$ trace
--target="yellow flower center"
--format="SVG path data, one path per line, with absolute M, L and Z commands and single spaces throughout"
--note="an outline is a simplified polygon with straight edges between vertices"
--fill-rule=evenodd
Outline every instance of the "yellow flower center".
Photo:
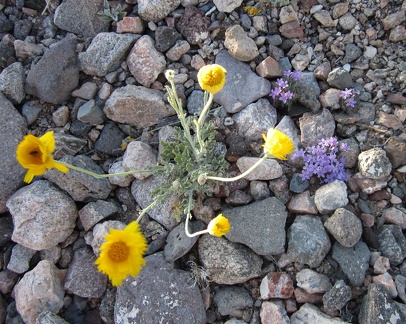
M 126 260 L 127 260 L 130 251 L 129 248 L 125 243 L 125 242 L 120 241 L 118 242 L 113 242 L 108 252 L 108 255 L 111 260 L 115 262 L 122 262 Z
M 212 70 L 204 76 L 204 77 L 203 81 L 206 85 L 211 86 L 217 85 L 221 83 L 224 77 L 224 73 L 222 73 L 222 71 L 217 69 L 213 69 L 215 70 Z
M 32 160 L 31 160 L 33 164 L 39 164 L 43 163 L 42 158 L 42 154 L 38 147 L 29 152 L 29 156 L 30 155 Z

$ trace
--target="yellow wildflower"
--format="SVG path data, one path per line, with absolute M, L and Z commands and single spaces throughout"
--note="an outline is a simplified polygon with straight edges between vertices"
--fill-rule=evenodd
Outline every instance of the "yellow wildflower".
M 100 250 L 101 252 L 95 263 L 98 267 L 98 270 L 108 276 L 114 286 L 120 286 L 125 278 L 129 275 L 133 277 L 137 276 L 146 263 L 143 256 L 147 248 L 147 242 L 140 230 L 139 224 L 137 222 L 133 221 L 126 226 L 123 230 L 110 229 L 110 233 L 105 236 L 105 242 L 101 245 Z
M 68 168 L 60 163 L 53 160 L 52 154 L 55 149 L 54 131 L 50 131 L 39 138 L 30 134 L 25 136 L 22 142 L 17 146 L 16 155 L 17 160 L 23 168 L 28 169 L 28 170 L 24 178 L 24 182 L 29 183 L 33 180 L 34 176 L 38 176 L 44 174 L 47 169 L 55 168 L 64 173 L 68 172 Z
M 284 133 L 274 128 L 269 128 L 267 135 L 263 134 L 263 137 L 265 141 L 264 148 L 264 152 L 267 157 L 280 159 L 281 160 L 287 160 L 286 155 L 291 154 L 294 150 L 294 145 L 291 139 Z
M 219 237 L 225 235 L 230 229 L 230 224 L 228 219 L 221 214 L 220 213 L 217 217 L 210 221 L 210 222 L 207 229 L 209 233 L 211 235 Z
M 226 75 L 227 71 L 221 66 L 217 64 L 213 64 L 211 65 L 207 65 L 203 67 L 199 70 L 198 75 L 197 74 L 199 84 L 202 89 L 214 94 L 222 90 L 226 82 Z

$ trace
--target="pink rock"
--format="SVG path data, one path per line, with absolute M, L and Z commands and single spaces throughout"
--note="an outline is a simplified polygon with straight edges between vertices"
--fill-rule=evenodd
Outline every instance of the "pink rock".
M 278 298 L 287 299 L 291 297 L 294 291 L 293 282 L 291 278 L 288 273 L 282 272 L 269 272 L 263 279 L 261 283 L 260 288 L 261 299 Z
M 302 38 L 304 37 L 304 33 L 303 29 L 298 21 L 292 21 L 282 25 L 279 29 L 279 30 L 284 37 L 292 39 L 293 38 Z
M 311 294 L 307 293 L 304 289 L 300 288 L 296 288 L 294 291 L 294 295 L 297 302 L 300 303 L 308 303 L 315 304 L 322 303 L 323 298 L 323 294 L 321 293 Z
M 305 192 L 294 195 L 291 199 L 288 206 L 289 211 L 293 213 L 308 214 L 318 215 L 318 211 L 314 202 L 314 197 L 311 196 L 309 191 L 305 191 Z
M 291 323 L 290 322 L 286 310 L 282 301 L 266 301 L 262 303 L 261 308 L 260 314 L 261 320 L 262 323 L 285 324 Z
M 141 18 L 139 17 L 124 17 L 122 20 L 117 23 L 117 33 L 127 33 L 142 34 L 144 30 L 144 26 Z
M 269 56 L 261 62 L 256 68 L 256 72 L 262 77 L 267 78 L 273 78 L 282 76 L 282 70 L 280 66 L 278 61 L 277 61 L 273 58 Z
M 389 223 L 399 225 L 402 229 L 406 229 L 406 214 L 400 210 L 394 207 L 387 208 L 389 209 L 384 210 L 383 215 L 386 222 Z

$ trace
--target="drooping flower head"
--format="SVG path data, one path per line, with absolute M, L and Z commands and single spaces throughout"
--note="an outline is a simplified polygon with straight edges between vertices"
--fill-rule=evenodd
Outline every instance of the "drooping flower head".
M 220 213 L 217 217 L 210 221 L 210 222 L 207 229 L 209 233 L 211 235 L 219 237 L 225 235 L 230 229 L 230 224 L 228 219 L 221 214 Z
M 108 276 L 114 286 L 120 286 L 125 278 L 129 275 L 133 277 L 137 276 L 146 263 L 143 256 L 147 248 L 147 242 L 141 231 L 138 223 L 134 221 L 126 226 L 123 230 L 111 229 L 109 233 L 105 237 L 105 242 L 101 245 L 100 250 L 101 252 L 95 263 L 98 267 L 98 271 L 102 272 Z
M 17 146 L 16 155 L 17 160 L 23 168 L 28 169 L 28 170 L 24 178 L 24 182 L 29 183 L 33 180 L 34 176 L 38 176 L 44 174 L 47 169 L 55 168 L 64 173 L 68 172 L 68 168 L 57 161 L 53 160 L 52 154 L 55 149 L 54 131 L 49 131 L 39 138 L 30 134 L 25 136 L 22 142 Z
M 291 154 L 294 150 L 294 145 L 291 139 L 284 133 L 274 128 L 270 128 L 267 133 L 267 135 L 263 134 L 263 137 L 265 141 L 264 148 L 264 153 L 267 157 L 280 159 L 281 160 L 287 160 L 286 155 Z
M 227 71 L 221 66 L 217 64 L 213 64 L 211 65 L 207 65 L 203 67 L 199 70 L 198 75 L 197 74 L 199 84 L 202 89 L 214 94 L 220 91 L 224 86 L 226 82 L 226 75 Z

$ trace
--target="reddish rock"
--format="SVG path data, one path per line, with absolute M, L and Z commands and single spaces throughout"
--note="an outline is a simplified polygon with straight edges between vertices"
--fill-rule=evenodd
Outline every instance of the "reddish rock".
M 315 294 L 311 294 L 307 293 L 304 289 L 300 288 L 296 288 L 294 291 L 294 295 L 297 302 L 300 303 L 308 303 L 315 304 L 322 303 L 323 298 L 322 300 L 323 294 L 321 293 Z
M 260 314 L 261 320 L 262 323 L 285 324 L 291 323 L 290 322 L 290 321 L 283 303 L 282 301 L 266 301 L 262 303 L 261 308 Z
M 383 112 L 379 112 L 378 117 L 377 124 L 382 125 L 389 128 L 396 130 L 401 129 L 403 126 L 401 122 L 397 117 L 392 114 L 388 114 Z
M 404 105 L 406 105 L 406 97 L 404 96 L 400 93 L 390 93 L 387 95 L 386 102 L 393 104 Z
M 287 273 L 283 272 L 269 272 L 263 279 L 260 286 L 261 299 L 280 298 L 285 299 L 289 299 L 293 294 L 294 289 L 293 284 L 291 277 Z
M 388 200 L 391 198 L 391 194 L 384 189 L 377 191 L 372 194 L 369 196 L 369 200 L 373 201 Z
M 267 78 L 274 78 L 282 76 L 283 72 L 280 66 L 278 61 L 277 61 L 273 58 L 269 56 L 261 62 L 256 68 L 256 72 L 262 77 Z
M 177 25 L 177 28 L 190 44 L 198 44 L 202 42 L 207 38 L 209 34 L 208 29 L 210 22 L 209 18 L 204 16 L 202 12 L 193 6 L 186 7 L 184 14 L 181 17 Z
M 305 192 L 294 195 L 291 199 L 288 205 L 288 207 L 289 211 L 293 213 L 306 214 L 310 214 L 317 215 L 318 211 L 316 206 L 314 202 L 314 197 L 310 195 L 310 191 L 305 191 Z
M 127 33 L 142 34 L 144 30 L 144 26 L 141 18 L 139 17 L 124 17 L 122 20 L 117 23 L 117 33 Z
M 383 215 L 386 223 L 394 224 L 399 225 L 402 229 L 406 229 L 406 214 L 400 210 L 394 207 L 390 207 L 390 208 L 384 210 Z
M 292 21 L 282 25 L 279 29 L 280 33 L 285 37 L 290 39 L 297 38 L 302 38 L 304 37 L 304 33 L 303 29 L 298 21 Z

